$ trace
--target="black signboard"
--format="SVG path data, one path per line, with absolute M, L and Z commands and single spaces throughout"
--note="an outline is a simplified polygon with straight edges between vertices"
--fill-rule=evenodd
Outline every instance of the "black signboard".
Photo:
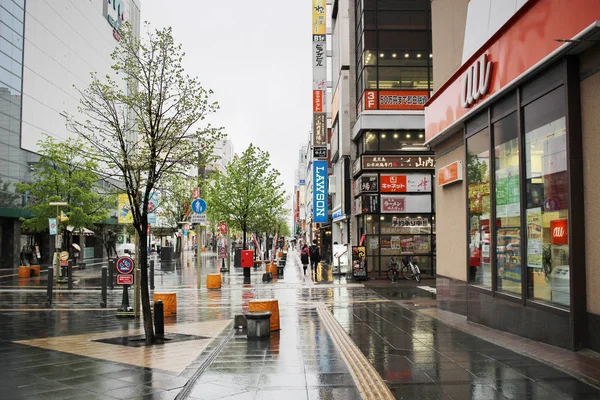
M 362 196 L 362 214 L 375 214 L 379 213 L 379 196 L 376 194 L 367 194 Z
M 424 155 L 414 156 L 402 156 L 391 155 L 387 156 L 362 156 L 362 170 L 383 170 L 406 169 L 435 169 L 435 161 L 433 157 Z
M 367 280 L 367 267 L 366 248 L 362 246 L 352 246 L 352 275 L 355 280 Z
M 378 192 L 379 186 L 379 180 L 377 175 L 362 175 L 358 180 L 358 185 L 357 189 L 358 193 L 369 193 Z
M 325 146 L 316 146 L 314 147 L 313 148 L 313 158 L 318 159 L 327 159 L 327 147 Z

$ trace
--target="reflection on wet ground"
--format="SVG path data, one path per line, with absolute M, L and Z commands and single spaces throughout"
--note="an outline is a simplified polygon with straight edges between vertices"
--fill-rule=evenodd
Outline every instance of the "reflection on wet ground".
M 248 300 L 274 297 L 279 300 L 281 331 L 273 333 L 268 341 L 248 341 L 243 331 L 223 340 L 222 350 L 214 342 L 180 375 L 166 370 L 137 367 L 131 365 L 13 343 L 20 340 L 140 329 L 140 321 L 116 319 L 114 309 L 99 309 L 100 293 L 96 290 L 56 291 L 53 310 L 44 310 L 45 290 L 8 288 L 0 289 L 0 353 L 4 362 L 0 365 L 0 397 L 11 399 L 55 399 L 174 398 L 202 365 L 202 373 L 185 391 L 192 399 L 359 399 L 360 395 L 345 362 L 323 325 L 315 309 L 316 303 L 324 303 L 398 399 L 600 399 L 599 390 L 547 365 L 476 337 L 399 304 L 403 301 L 413 304 L 434 304 L 435 295 L 410 285 L 379 288 L 368 288 L 348 282 L 342 277 L 335 277 L 332 283 L 322 282 L 317 284 L 304 277 L 295 252 L 289 255 L 284 278 L 262 283 L 263 268 L 252 271 L 251 284 L 244 284 L 241 268 L 223 274 L 223 287 L 219 290 L 195 289 L 198 276 L 192 260 L 171 265 L 157 265 L 156 291 L 165 290 L 178 294 L 178 315 L 165 320 L 166 328 L 207 321 L 230 320 L 247 309 Z M 218 264 L 213 256 L 207 254 L 201 275 L 218 272 Z M 120 290 L 110 291 L 109 308 L 120 305 Z M 94 287 L 93 267 L 88 267 L 91 278 L 85 278 L 86 288 Z M 207 354 L 214 356 L 207 365 Z

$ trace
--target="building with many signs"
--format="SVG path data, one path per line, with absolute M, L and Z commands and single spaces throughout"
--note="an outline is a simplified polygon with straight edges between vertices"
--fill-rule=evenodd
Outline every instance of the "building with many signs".
M 333 118 L 333 143 L 343 143 L 332 149 L 335 161 L 336 152 L 342 158 L 349 154 L 352 164 L 336 171 L 336 182 L 347 182 L 352 176 L 352 187 L 347 189 L 338 185 L 339 190 L 351 190 L 351 195 L 344 197 L 351 202 L 341 204 L 341 221 L 345 215 L 351 215 L 350 242 L 363 248 L 366 258 L 366 275 L 377 278 L 385 276 L 393 258 L 397 261 L 408 256 L 414 259 L 425 273 L 435 274 L 435 214 L 433 186 L 435 161 L 431 150 L 425 143 L 424 107 L 432 89 L 431 0 L 392 1 L 384 0 L 338 0 L 333 2 L 333 9 L 343 16 L 343 10 L 348 8 L 348 50 L 340 46 L 341 60 L 345 51 L 349 51 L 348 66 L 340 62 L 338 83 L 334 91 L 334 110 L 339 110 Z
M 440 308 L 466 315 L 468 320 L 560 347 L 576 350 L 586 347 L 600 352 L 600 300 L 594 283 L 600 279 L 600 249 L 597 244 L 596 220 L 600 220 L 600 181 L 597 177 L 600 166 L 597 150 L 600 143 L 598 99 L 600 84 L 600 2 L 585 0 L 523 0 L 508 2 L 501 0 L 433 2 L 433 48 L 439 62 L 435 63 L 436 90 L 426 107 L 426 143 L 435 148 L 437 176 L 436 191 L 438 247 L 437 301 Z
M 84 1 L 66 0 L 2 0 L 0 4 L 0 249 L 0 264 L 6 266 L 18 265 L 22 238 L 19 218 L 28 215 L 23 209 L 29 199 L 15 192 L 14 183 L 31 181 L 32 166 L 38 161 L 38 141 L 44 133 L 62 141 L 69 135 L 65 125 L 67 113 L 76 114 L 79 98 L 79 94 L 73 85 L 83 89 L 90 82 L 90 72 L 94 71 L 101 75 L 110 72 L 111 54 L 119 38 L 118 30 L 124 21 L 130 22 L 135 32 L 140 32 L 140 0 L 88 0 Z M 43 248 L 49 244 L 47 239 L 38 244 Z

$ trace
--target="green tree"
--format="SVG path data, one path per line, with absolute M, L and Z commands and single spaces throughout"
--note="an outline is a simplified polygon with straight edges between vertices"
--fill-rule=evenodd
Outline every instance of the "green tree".
M 224 173 L 217 173 L 211 176 L 204 192 L 207 203 L 207 211 L 209 219 L 216 221 L 225 221 L 233 227 L 242 231 L 244 250 L 247 246 L 247 232 L 260 231 L 265 228 L 265 223 L 281 213 L 288 198 L 283 189 L 283 184 L 278 182 L 279 172 L 272 168 L 269 159 L 269 154 L 251 144 L 240 157 L 235 159 L 228 164 Z
M 145 37 L 141 39 L 136 36 L 129 25 L 125 24 L 121 32 L 121 38 L 112 54 L 114 78 L 109 75 L 100 77 L 92 72 L 92 82 L 86 89 L 78 89 L 81 97 L 79 110 L 84 119 L 69 118 L 69 128 L 81 136 L 94 148 L 96 156 L 103 160 L 110 175 L 121 182 L 130 202 L 134 228 L 138 236 L 138 259 L 141 272 L 140 284 L 142 309 L 146 341 L 149 345 L 155 342 L 148 284 L 147 232 L 148 222 L 148 204 L 152 192 L 158 188 L 163 179 L 174 173 L 183 173 L 188 165 L 196 165 L 199 152 L 210 154 L 215 141 L 221 139 L 220 130 L 207 125 L 203 127 L 198 126 L 207 116 L 218 109 L 218 104 L 211 100 L 212 91 L 205 89 L 197 78 L 186 74 L 182 65 L 184 54 L 181 45 L 174 42 L 171 27 L 152 31 L 148 27 Z
M 32 232 L 43 232 L 49 229 L 48 218 L 57 217 L 57 208 L 48 204 L 52 202 L 67 202 L 67 206 L 61 208 L 68 218 L 64 223 L 57 221 L 60 229 L 65 230 L 67 225 L 74 227 L 73 233 L 82 228 L 94 228 L 96 224 L 110 217 L 110 210 L 116 207 L 115 197 L 106 193 L 98 183 L 100 177 L 96 172 L 99 168 L 98 164 L 94 159 L 85 156 L 86 152 L 83 141 L 75 139 L 69 139 L 64 142 L 58 142 L 48 135 L 38 142 L 41 157 L 38 163 L 34 165 L 33 182 L 16 184 L 17 190 L 33 199 L 27 207 L 33 212 L 33 217 L 29 219 L 23 219 L 22 225 L 24 230 Z
M 185 176 L 173 174 L 166 179 L 159 190 L 161 194 L 160 207 L 163 219 L 173 234 L 178 231 L 182 221 L 186 220 L 191 211 L 192 191 L 193 193 L 195 180 Z M 177 241 L 176 252 L 179 255 L 181 251 L 181 241 Z

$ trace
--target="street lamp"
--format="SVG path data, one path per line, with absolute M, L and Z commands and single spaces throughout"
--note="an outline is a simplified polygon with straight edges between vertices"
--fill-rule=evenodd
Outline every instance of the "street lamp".
M 53 265 L 56 265 L 56 274 L 53 275 L 56 282 L 58 280 L 59 268 L 60 267 L 59 262 L 60 245 L 59 244 L 59 230 L 58 228 L 60 224 L 60 214 L 59 207 L 63 206 L 67 206 L 69 204 L 66 202 L 50 202 L 49 205 L 52 206 L 56 206 L 56 217 L 57 229 L 55 237 L 55 251 L 53 259 Z

